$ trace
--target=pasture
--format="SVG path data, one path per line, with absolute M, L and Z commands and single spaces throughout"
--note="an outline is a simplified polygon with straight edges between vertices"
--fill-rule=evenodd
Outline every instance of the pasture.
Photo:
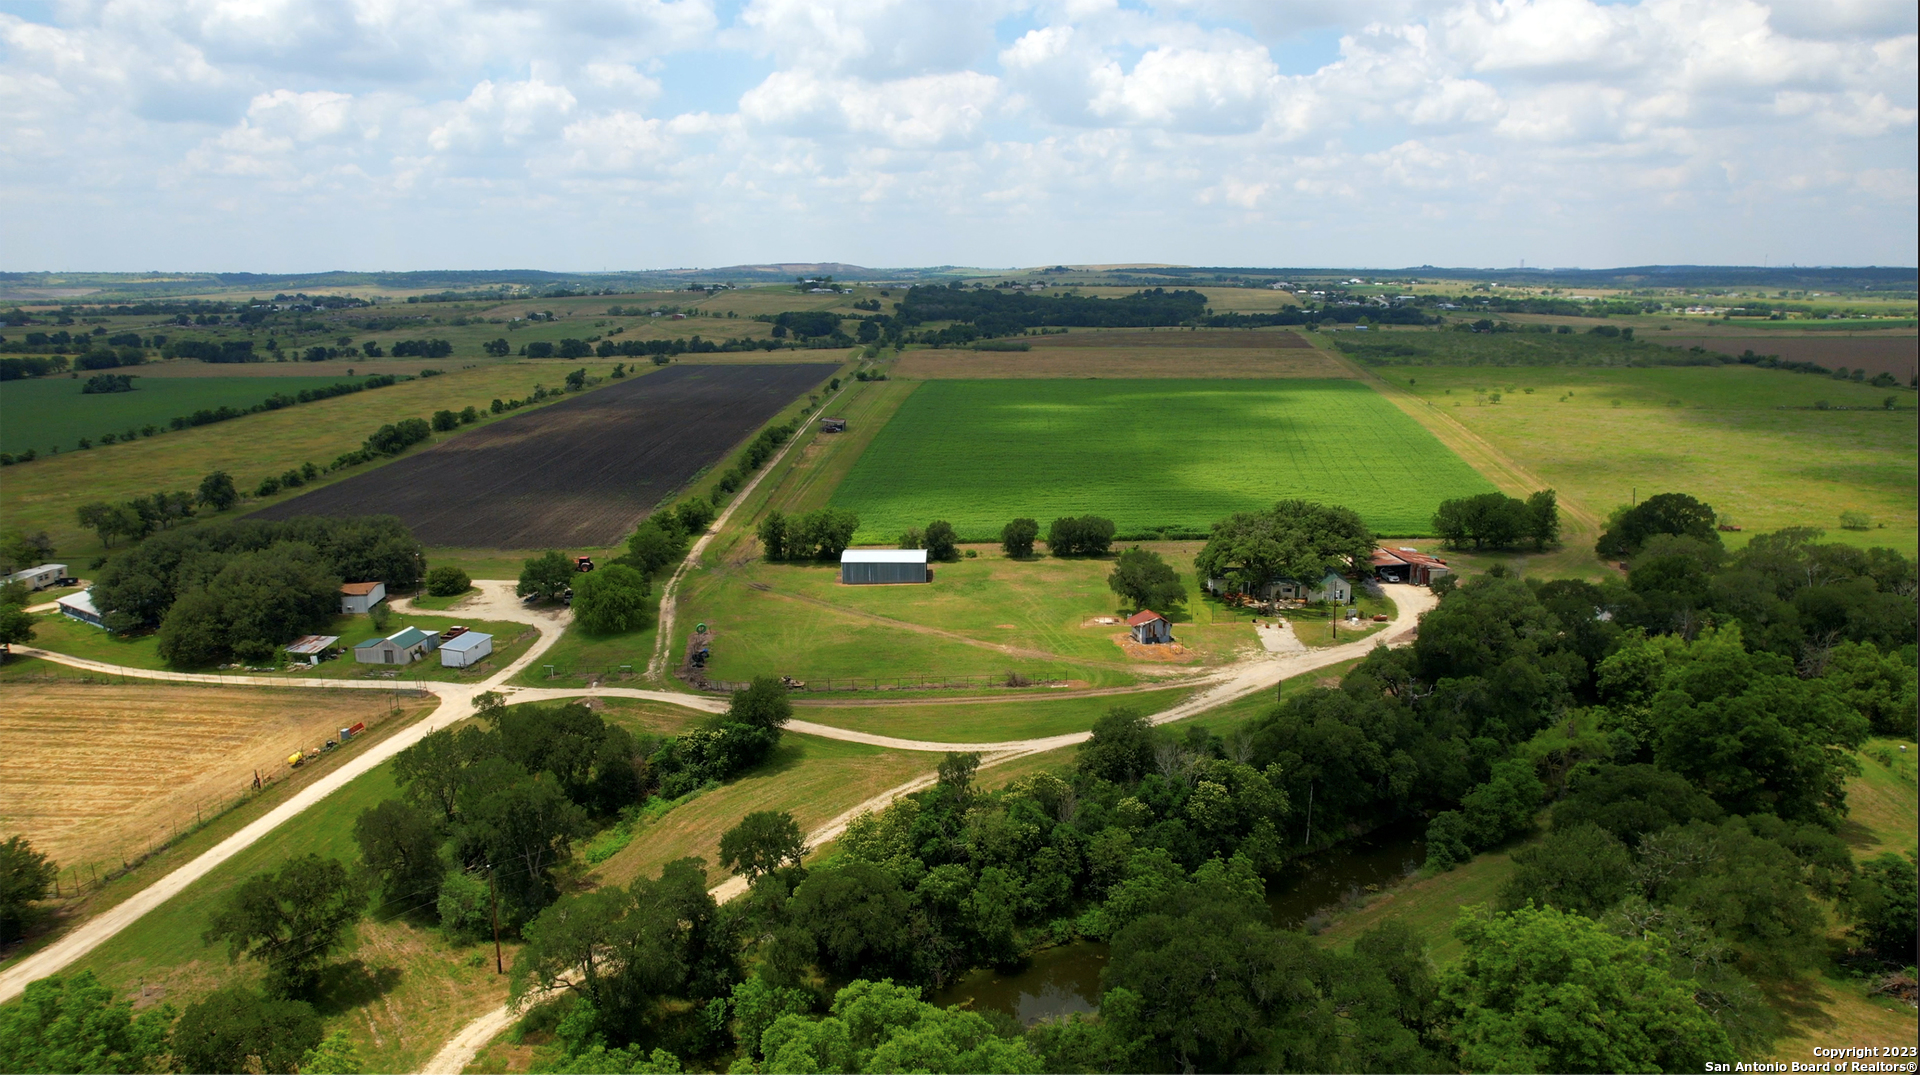
M 1023 380 L 926 382 L 907 399 L 834 493 L 830 502 L 860 515 L 859 543 L 889 543 L 905 530 L 942 518 L 951 522 L 964 540 L 995 540 L 1006 521 L 1023 515 L 1041 520 L 1092 513 L 1112 518 L 1123 537 L 1204 535 L 1213 523 L 1237 511 L 1263 510 L 1283 498 L 1300 497 L 1349 506 L 1382 534 L 1413 535 L 1429 532 L 1431 514 L 1441 500 L 1494 488 L 1423 428 L 1366 385 L 1344 379 L 1289 380 Z
M 102 435 L 130 436 L 146 425 L 168 432 L 169 419 L 223 406 L 244 410 L 279 392 L 290 395 L 309 388 L 323 388 L 360 378 L 312 376 L 265 378 L 247 377 L 166 377 L 145 375 L 145 367 L 105 372 L 134 374 L 134 391 L 87 395 L 81 390 L 91 373 L 83 371 L 78 378 L 56 377 L 0 382 L 0 451 L 18 454 L 29 448 L 44 456 L 54 449 L 71 453 L 84 436 L 98 445 Z
M 1461 424 L 1568 496 L 1603 516 L 1615 506 L 1665 490 L 1697 495 L 1749 534 L 1793 526 L 1823 527 L 1831 540 L 1893 547 L 1913 556 L 1920 505 L 1920 435 L 1915 430 L 1913 394 L 1775 370 L 1728 366 L 1643 369 L 1547 368 L 1438 368 L 1381 370 L 1383 376 Z M 1838 514 L 1848 510 L 1867 513 L 1874 529 L 1843 532 Z M 1891 394 L 1899 409 L 1879 409 Z M 1816 400 L 1828 401 L 1830 410 L 1814 409 Z
M 197 808 L 211 813 L 250 789 L 254 772 L 278 779 L 291 752 L 316 746 L 343 727 L 385 717 L 392 699 L 384 692 L 241 688 L 131 683 L 10 682 L 0 689 L 0 739 L 8 744 L 0 770 L 0 832 L 23 834 L 65 868 L 94 862 L 101 872 L 195 821 Z
M 512 416 L 447 444 L 269 507 L 259 517 L 390 514 L 400 517 L 423 543 L 466 548 L 604 547 L 618 541 L 659 502 L 836 369 L 834 365 L 793 363 L 729 366 L 676 365 L 529 414 Z

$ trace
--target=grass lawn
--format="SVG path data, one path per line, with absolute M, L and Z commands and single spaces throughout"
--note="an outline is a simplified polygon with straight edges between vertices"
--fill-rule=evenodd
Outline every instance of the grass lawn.
M 946 518 L 966 540 L 995 540 L 1006 521 L 1024 515 L 1046 522 L 1057 516 L 1091 513 L 1113 518 L 1121 534 L 1203 534 L 1215 522 L 1236 511 L 1262 510 L 1289 496 L 1349 505 L 1382 534 L 1426 534 L 1434 508 L 1443 499 L 1491 490 L 1494 486 L 1370 387 L 1350 380 L 1104 380 L 928 381 L 910 396 L 833 494 L 832 502 L 861 516 L 860 542 L 889 542 L 907 528 Z
M 480 592 L 477 587 L 470 587 L 466 590 L 455 595 L 438 596 L 429 594 L 423 591 L 410 597 L 408 601 L 412 607 L 431 611 L 446 611 L 451 607 Z
M 394 614 L 384 630 L 375 628 L 367 615 L 337 615 L 321 634 L 338 635 L 343 656 L 316 666 L 288 663 L 279 670 L 290 678 L 386 678 L 459 682 L 484 679 L 519 656 L 538 638 L 538 629 L 528 624 L 469 620 L 456 617 Z M 351 649 L 360 642 L 390 635 L 409 625 L 437 633 L 457 624 L 495 635 L 494 654 L 466 670 L 443 667 L 436 653 L 406 666 L 367 665 L 352 660 Z M 158 670 L 174 670 L 157 653 L 157 634 L 117 635 L 56 613 L 36 617 L 34 646 L 65 654 L 129 667 Z M 190 669 L 218 674 L 259 675 L 263 673 L 241 669 Z
M 244 410 L 276 394 L 294 395 L 303 389 L 324 387 L 364 377 L 162 377 L 142 376 L 139 368 L 105 371 L 114 374 L 129 373 L 136 377 L 134 391 L 85 395 L 81 389 L 93 372 L 83 370 L 78 378 L 55 377 L 10 381 L 0 385 L 0 451 L 18 454 L 30 447 L 45 457 L 56 445 L 61 452 L 73 452 L 82 436 L 99 445 L 102 434 L 122 436 L 152 424 L 166 431 L 171 418 L 223 406 Z
M 1751 535 L 1791 526 L 1826 528 L 1829 540 L 1893 547 L 1912 557 L 1920 534 L 1920 434 L 1916 433 L 1912 393 L 1761 369 L 1732 366 L 1629 369 L 1561 368 L 1395 368 L 1378 371 L 1602 516 L 1617 505 L 1665 491 L 1684 491 L 1704 500 Z M 1875 528 L 1863 532 L 1839 530 L 1839 513 L 1848 509 L 1867 513 Z M 1859 410 L 1806 410 L 1816 398 Z M 1902 410 L 1876 409 L 1891 394 Z
M 560 637 L 542 656 L 539 662 L 520 673 L 513 682 L 527 686 L 556 686 L 555 678 L 606 676 L 612 678 L 644 674 L 653 650 L 658 620 L 656 598 L 649 598 L 644 625 L 632 631 L 608 635 L 595 635 L 576 622 L 569 624 Z
M 1008 559 L 993 547 L 977 547 L 978 557 L 937 565 L 933 584 L 849 587 L 840 584 L 835 564 L 774 564 L 750 557 L 749 546 L 727 561 L 690 577 L 683 591 L 679 629 L 688 632 L 702 620 L 714 630 L 712 674 L 718 679 L 743 680 L 758 674 L 787 674 L 809 681 L 832 678 L 1002 674 L 1014 670 L 1030 678 L 1081 680 L 1094 685 L 1122 685 L 1163 665 L 1131 660 L 1115 641 L 1125 628 L 1092 621 L 1122 615 L 1121 600 L 1106 586 L 1109 560 Z M 1258 644 L 1247 622 L 1197 623 L 1182 613 L 1174 615 L 1176 637 L 1187 651 L 1169 660 L 1186 665 L 1220 663 Z
M 718 839 L 751 811 L 790 810 L 803 831 L 811 831 L 849 809 L 938 765 L 937 755 L 897 751 L 788 732 L 767 763 L 740 778 L 696 796 L 640 829 L 629 846 L 599 866 L 593 876 L 600 884 L 625 884 L 641 874 L 654 876 L 665 863 L 691 855 L 706 859 L 710 885 L 728 876 L 718 863 Z

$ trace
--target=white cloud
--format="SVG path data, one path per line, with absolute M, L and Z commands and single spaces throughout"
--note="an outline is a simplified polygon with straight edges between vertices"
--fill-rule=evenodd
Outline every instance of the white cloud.
M 101 0 L 54 7 L 47 17 L 0 14 L 0 176 L 11 211 L 0 254 L 20 268 L 78 248 L 137 267 L 309 268 L 316 264 L 489 265 L 531 236 L 554 267 L 832 257 L 880 264 L 1157 259 L 1222 262 L 1491 263 L 1511 255 L 1502 235 L 1553 235 L 1562 263 L 1748 258 L 1760 228 L 1773 255 L 1805 262 L 1912 262 L 1920 39 L 1913 4 L 1820 0 L 1471 0 L 1272 3 L 1268 0 L 750 0 L 723 25 L 711 0 L 410 0 L 259 0 Z M 336 223 L 346 210 L 367 222 L 351 243 Z

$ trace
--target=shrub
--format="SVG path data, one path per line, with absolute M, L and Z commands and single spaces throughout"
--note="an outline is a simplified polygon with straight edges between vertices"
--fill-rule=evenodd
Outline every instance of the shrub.
M 426 574 L 426 591 L 433 596 L 452 596 L 464 593 L 471 588 L 471 578 L 464 570 L 452 565 L 443 565 L 432 569 Z

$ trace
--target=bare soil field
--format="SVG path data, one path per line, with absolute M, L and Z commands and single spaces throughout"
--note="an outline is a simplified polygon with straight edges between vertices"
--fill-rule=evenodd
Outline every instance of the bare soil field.
M 744 365 L 678 365 L 523 415 L 516 415 L 388 465 L 270 507 L 258 517 L 387 514 L 399 516 L 424 544 L 472 548 L 534 548 L 605 547 L 619 540 L 655 506 L 703 468 L 712 465 L 773 415 L 831 374 L 835 365 L 791 363 Z
M 341 728 L 386 714 L 391 699 L 383 692 L 23 682 L 0 687 L 0 741 L 8 744 L 0 764 L 0 835 L 23 834 L 64 867 L 95 862 L 101 868 L 194 821 L 197 806 L 212 810 L 249 790 L 255 769 L 274 779 L 286 771 L 285 758 L 296 749 L 314 748 Z
M 1828 368 L 1865 369 L 1869 377 L 1885 371 L 1905 381 L 1920 373 L 1920 336 L 1844 335 L 1809 332 L 1791 335 L 1762 336 L 1726 335 L 1669 338 L 1663 333 L 1651 341 L 1683 348 L 1699 346 L 1715 352 L 1737 355 L 1749 349 L 1759 354 L 1774 354 L 1787 361 L 1812 362 Z
M 950 350 L 915 350 L 903 355 L 893 373 L 902 379 L 1047 378 L 1099 377 L 1127 379 L 1170 378 L 1350 378 L 1353 372 L 1294 332 L 1267 330 L 1168 331 L 1076 331 L 1069 334 L 1031 339 L 1032 350 L 1025 352 Z

